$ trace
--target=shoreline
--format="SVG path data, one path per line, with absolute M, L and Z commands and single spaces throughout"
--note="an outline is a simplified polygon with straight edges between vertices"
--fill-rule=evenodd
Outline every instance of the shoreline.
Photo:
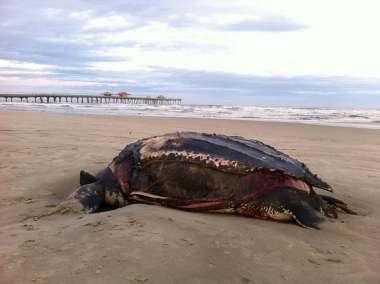
M 378 269 L 380 262 L 378 251 L 380 226 L 380 132 L 372 129 L 324 126 L 288 123 L 189 118 L 171 118 L 68 114 L 41 112 L 0 112 L 0 273 L 3 283 L 87 283 L 90 279 L 92 283 L 265 283 L 377 283 L 380 276 Z M 306 230 L 292 223 L 280 223 L 236 216 L 187 212 L 150 205 L 134 204 L 115 210 L 92 214 L 58 214 L 41 218 L 34 217 L 48 212 L 78 186 L 79 173 L 81 169 L 94 173 L 103 168 L 128 144 L 144 137 L 175 131 L 195 131 L 237 135 L 260 140 L 301 161 L 334 188 L 334 196 L 347 202 L 360 215 L 356 216 L 341 214 L 338 219 L 326 219 L 319 230 Z

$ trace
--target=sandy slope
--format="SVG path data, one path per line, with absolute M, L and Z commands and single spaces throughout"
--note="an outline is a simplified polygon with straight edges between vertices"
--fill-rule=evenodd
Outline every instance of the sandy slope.
M 218 120 L 147 118 L 65 115 L 41 113 L 3 113 L 0 119 L 0 283 L 287 283 L 380 283 L 380 131 L 360 129 L 313 126 L 292 124 Z M 338 220 L 330 220 L 322 224 L 320 231 L 303 229 L 295 225 L 265 221 L 234 216 L 190 213 L 146 205 L 132 205 L 118 210 L 89 215 L 55 215 L 38 219 L 32 217 L 47 212 L 78 185 L 79 169 L 94 171 L 101 169 L 128 143 L 145 136 L 178 130 L 194 130 L 239 135 L 262 140 L 302 160 L 335 188 L 336 195 L 349 203 L 364 216 L 343 216 Z

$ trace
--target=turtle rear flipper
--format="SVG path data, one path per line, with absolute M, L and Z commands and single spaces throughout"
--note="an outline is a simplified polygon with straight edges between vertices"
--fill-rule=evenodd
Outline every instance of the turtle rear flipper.
M 318 211 L 317 211 L 306 202 L 303 200 L 299 200 L 296 202 L 287 203 L 284 207 L 285 207 L 284 212 L 288 211 L 291 216 L 296 223 L 305 228 L 310 228 L 319 229 L 318 224 L 319 224 L 324 220 L 322 217 L 318 216 Z
M 313 208 L 309 201 L 310 201 L 307 193 L 291 187 L 279 187 L 254 201 L 255 205 L 259 209 L 257 214 L 267 215 L 270 219 L 279 220 L 277 217 L 279 214 L 283 214 L 287 215 L 299 225 L 305 228 L 310 228 L 319 229 L 318 226 L 324 219 L 315 208 Z M 286 218 L 282 219 L 286 221 Z
M 327 195 L 319 194 L 319 195 L 322 199 L 324 201 L 324 205 L 322 209 L 326 216 L 330 217 L 337 218 L 338 214 L 336 213 L 340 211 L 342 212 L 353 215 L 357 215 L 358 214 L 354 211 L 348 208 L 348 205 L 344 202 L 340 200 Z

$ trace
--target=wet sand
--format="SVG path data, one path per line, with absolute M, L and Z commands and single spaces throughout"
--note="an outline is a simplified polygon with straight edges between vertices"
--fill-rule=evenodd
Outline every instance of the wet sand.
M 264 122 L 195 119 L 100 116 L 18 112 L 0 112 L 0 283 L 380 283 L 380 130 L 375 130 Z M 310 168 L 333 186 L 336 197 L 343 199 L 359 212 L 359 216 L 342 215 L 336 220 L 328 220 L 321 225 L 321 230 L 308 230 L 293 224 L 279 223 L 235 216 L 193 213 L 146 205 L 131 205 L 117 210 L 88 215 L 78 214 L 58 214 L 41 218 L 33 218 L 47 212 L 78 186 L 79 170 L 84 169 L 95 172 L 108 164 L 126 144 L 146 136 L 181 130 L 202 131 L 238 135 L 261 140 L 305 162 Z

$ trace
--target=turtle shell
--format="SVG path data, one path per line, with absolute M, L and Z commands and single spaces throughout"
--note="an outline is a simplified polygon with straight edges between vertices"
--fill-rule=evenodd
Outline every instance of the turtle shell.
M 128 145 L 113 161 L 110 165 L 111 170 L 116 168 L 128 159 L 128 166 L 142 170 L 149 165 L 153 163 L 160 163 L 174 161 L 178 162 L 180 161 L 238 175 L 242 175 L 259 170 L 266 170 L 280 173 L 303 181 L 309 185 L 331 191 L 330 186 L 316 175 L 311 172 L 305 164 L 289 156 L 262 142 L 255 140 L 247 139 L 240 137 L 191 132 L 177 132 L 143 139 Z

